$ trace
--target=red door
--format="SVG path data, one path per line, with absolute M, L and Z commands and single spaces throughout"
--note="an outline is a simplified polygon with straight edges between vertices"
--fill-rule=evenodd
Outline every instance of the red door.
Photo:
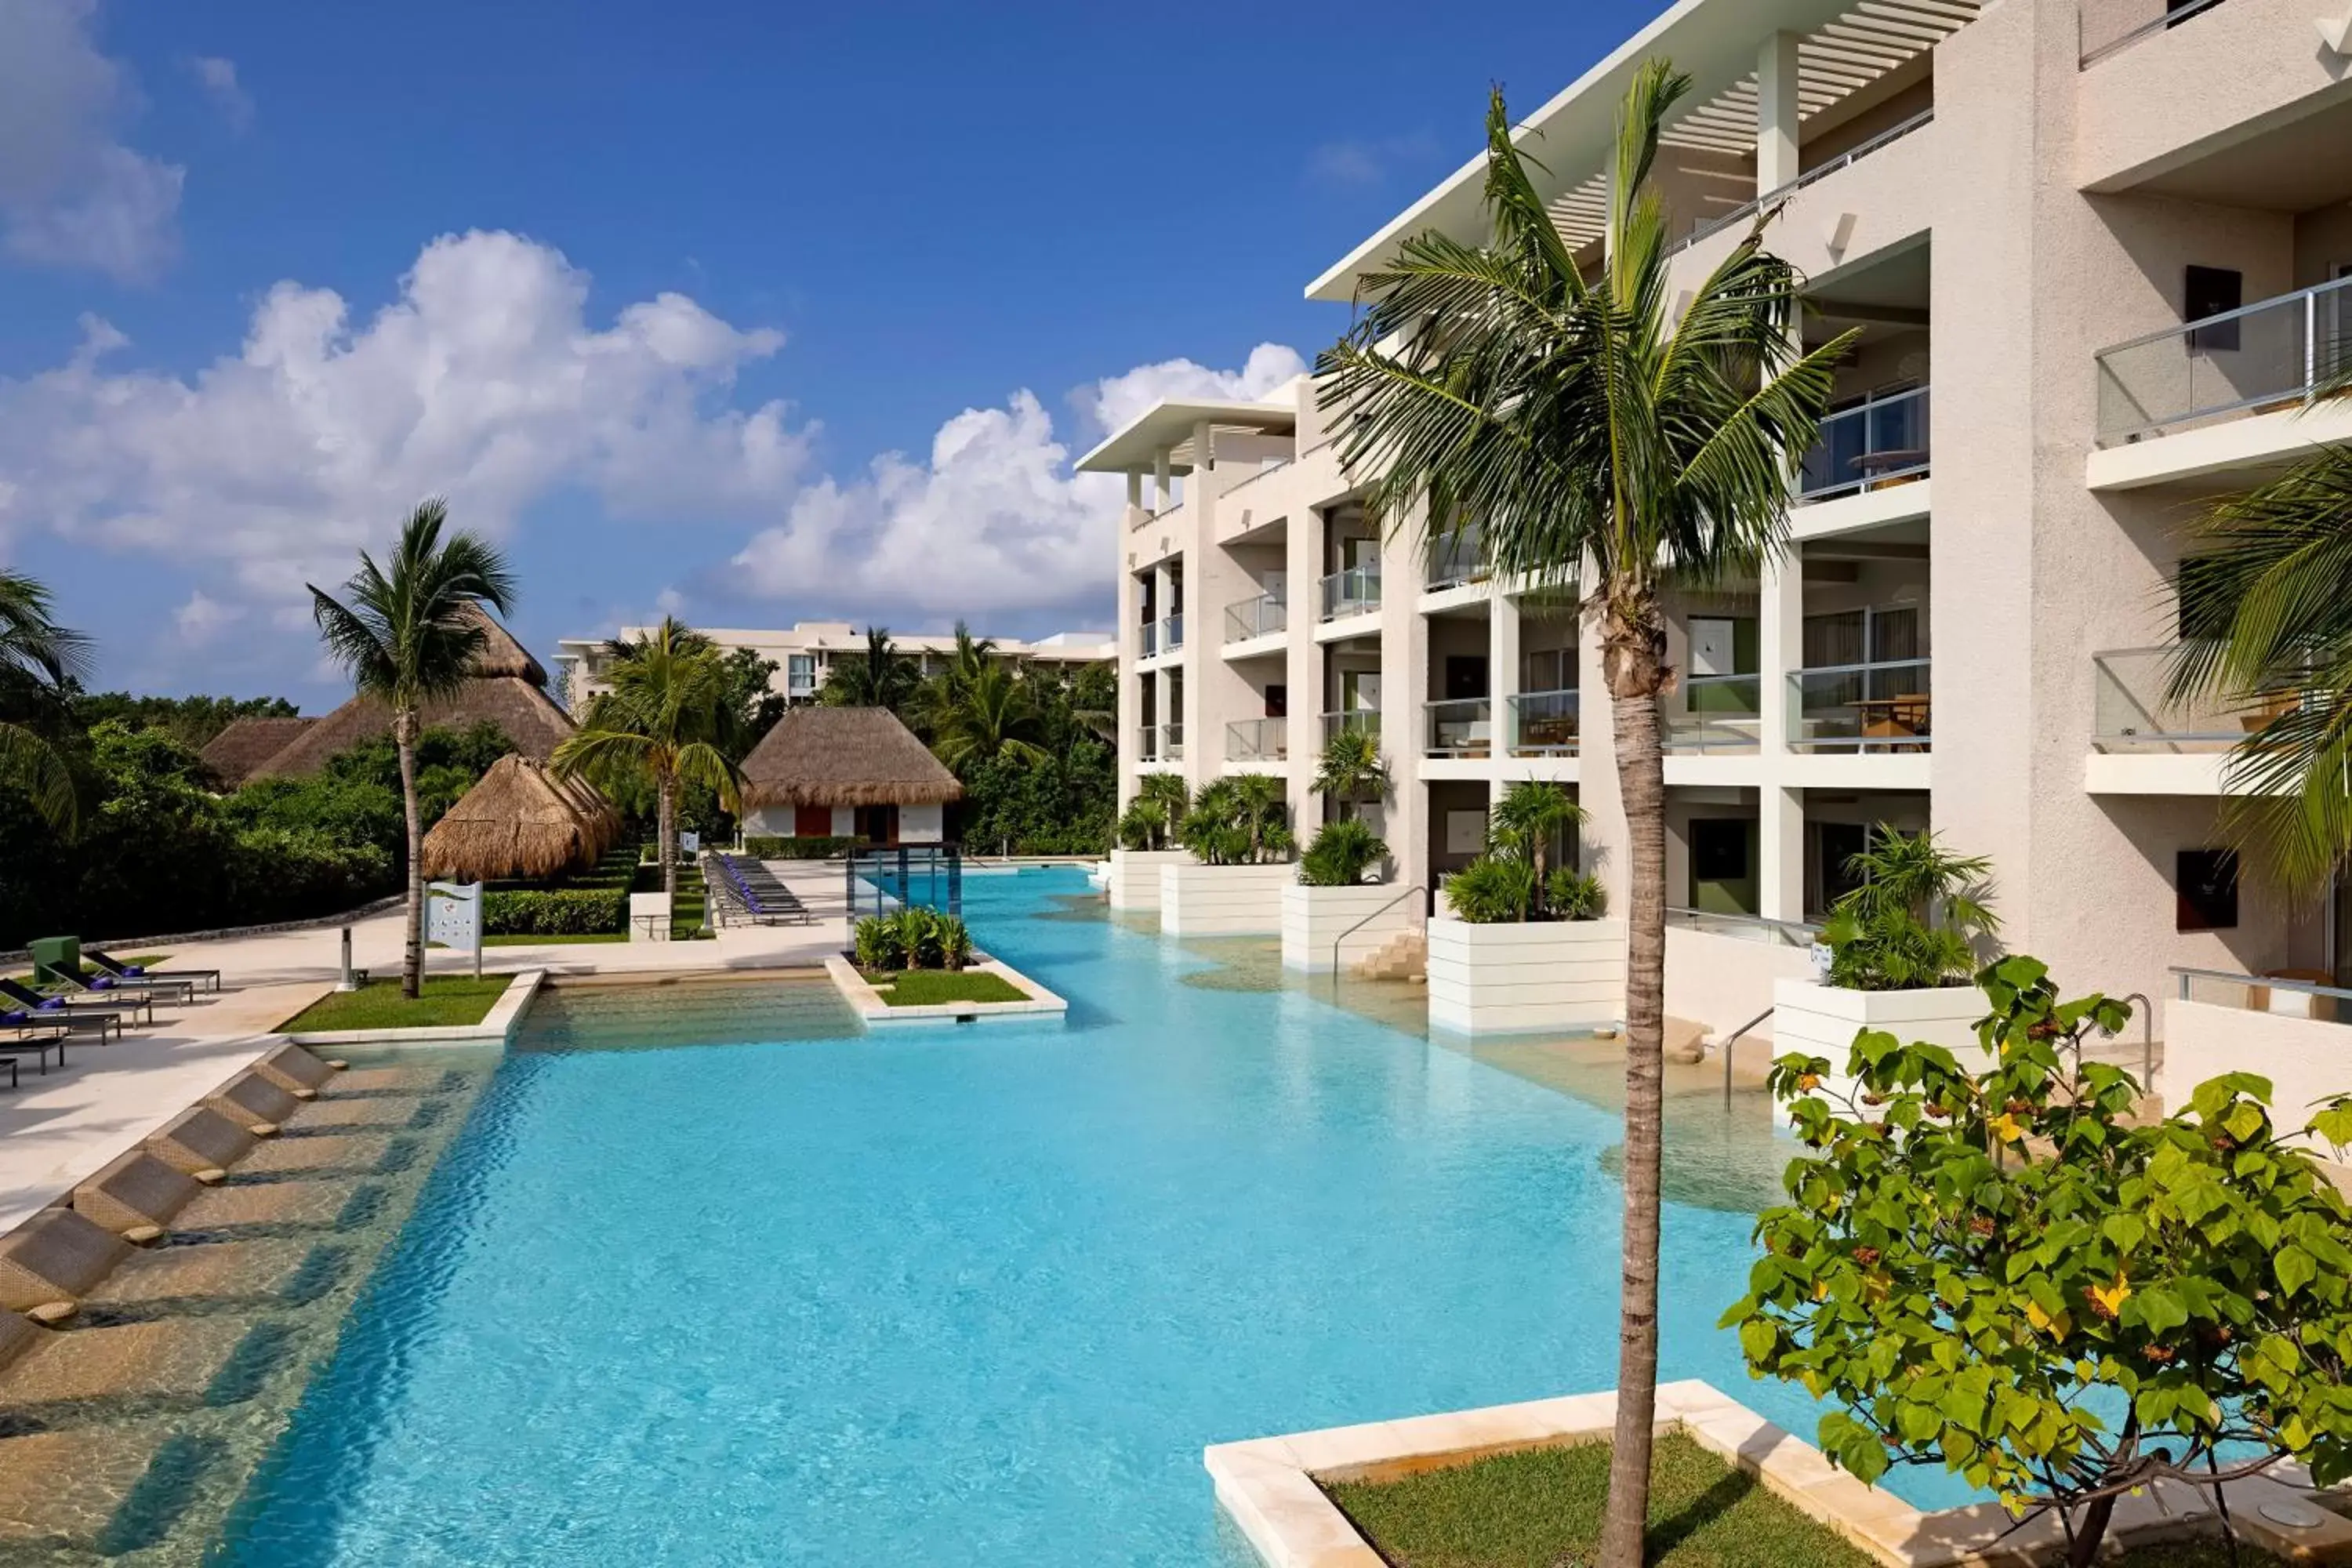
M 794 834 L 800 837 L 830 837 L 832 833 L 832 813 L 830 807 L 801 805 L 795 808 L 794 820 Z

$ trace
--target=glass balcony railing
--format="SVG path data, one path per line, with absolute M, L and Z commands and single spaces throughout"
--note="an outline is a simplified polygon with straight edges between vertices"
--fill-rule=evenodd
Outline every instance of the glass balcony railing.
M 1154 658 L 1158 650 L 1159 622 L 1145 619 L 1141 624 L 1139 630 L 1139 657 L 1145 658 Z
M 1160 624 L 1159 648 L 1162 654 L 1177 651 L 1183 647 L 1184 634 L 1184 617 L 1181 611 L 1163 617 Z
M 1846 151 L 1807 170 L 1796 179 L 1696 226 L 1692 231 L 1669 247 L 1670 255 L 1700 242 L 1708 236 L 1752 218 L 1757 212 L 1780 204 L 1799 191 L 1848 167 L 1886 145 L 1932 123 L 1935 116 L 1931 106 Z
M 1140 727 L 1138 733 L 1138 757 L 1140 762 L 1149 763 L 1160 760 L 1160 731 L 1157 726 L 1146 724 Z
M 1327 622 L 1378 610 L 1381 602 L 1381 584 L 1379 567 L 1373 565 L 1353 568 L 1321 578 L 1321 618 Z
M 2144 336 L 2096 354 L 2098 445 L 2108 447 L 2221 420 L 2301 406 L 2317 385 L 2352 367 L 2352 278 L 2341 279 Z
M 2241 711 L 2211 700 L 2176 704 L 2166 696 L 2174 647 L 2158 647 L 2095 653 L 2094 749 L 2103 752 L 2189 753 L 2227 751 L 2278 711 L 2275 707 Z
M 1433 590 L 1460 586 L 1485 580 L 1488 574 L 1483 559 L 1482 533 L 1475 526 L 1458 531 L 1432 542 L 1426 586 Z
M 1579 750 L 1580 724 L 1580 693 L 1575 689 L 1518 693 L 1509 698 L 1511 754 L 1519 756 L 1575 755 Z
M 1922 752 L 1930 749 L 1930 659 L 1917 658 L 1811 668 L 1790 672 L 1790 745 L 1798 751 Z
M 1433 757 L 1461 757 L 1482 758 L 1493 755 L 1493 705 L 1490 697 L 1432 701 L 1424 704 L 1429 721 L 1426 754 Z
M 1181 761 L 1184 758 L 1183 726 L 1180 723 L 1169 723 L 1160 726 L 1159 756 L 1162 761 Z
M 1759 750 L 1760 717 L 1760 678 L 1754 674 L 1685 678 L 1683 683 L 1684 709 L 1661 713 L 1662 744 L 1665 750 L 1675 752 L 1753 752 Z
M 1726 913 L 1670 905 L 1665 911 L 1667 925 L 1778 946 L 1805 949 L 1819 940 L 1821 927 L 1808 922 L 1782 921 L 1753 915 Z
M 1286 629 L 1286 605 L 1284 599 L 1270 594 L 1261 595 L 1228 605 L 1225 613 L 1225 642 L 1242 642 Z
M 2078 14 L 2078 62 L 2083 68 L 2154 35 L 2173 28 L 2222 2 L 2219 0 L 2080 0 Z
M 1921 387 L 1869 401 L 1830 416 L 1822 425 L 1820 438 L 1805 458 L 1799 480 L 1797 500 L 1818 501 L 1914 480 L 1927 475 L 1929 466 L 1928 388 Z
M 1368 709 L 1354 709 L 1339 711 L 1328 711 L 1321 715 L 1323 732 L 1326 741 L 1341 733 L 1358 731 L 1378 735 L 1381 730 L 1379 710 Z
M 1287 758 L 1286 735 L 1286 718 L 1276 717 L 1230 722 L 1226 728 L 1226 760 L 1231 761 L 1282 761 Z

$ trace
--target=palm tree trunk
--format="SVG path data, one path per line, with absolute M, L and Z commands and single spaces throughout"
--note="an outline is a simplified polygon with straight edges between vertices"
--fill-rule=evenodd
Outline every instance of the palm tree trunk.
M 416 722 L 413 711 L 395 715 L 394 740 L 403 793 L 407 863 L 406 912 L 402 984 L 403 997 L 413 1000 L 420 995 L 425 947 L 424 926 L 425 882 L 421 855 L 421 811 L 416 786 L 415 751 Z
M 677 854 L 675 832 L 675 778 L 667 773 L 660 777 L 657 788 L 657 852 L 663 866 L 663 883 L 666 900 L 674 913 L 677 898 Z
M 1613 607 L 1603 633 L 1622 800 L 1629 834 L 1629 948 L 1626 989 L 1624 1199 L 1618 1398 L 1607 1507 L 1601 1541 L 1601 1568 L 1641 1568 L 1649 1496 L 1657 1375 L 1662 1118 L 1664 826 L 1663 767 L 1656 700 L 1664 672 L 1654 604 L 1645 594 L 1623 614 Z

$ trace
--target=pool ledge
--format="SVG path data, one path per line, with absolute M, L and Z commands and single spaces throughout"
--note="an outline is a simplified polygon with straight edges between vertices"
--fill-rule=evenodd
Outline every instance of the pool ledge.
M 547 975 L 543 968 L 520 971 L 480 1023 L 472 1026 L 296 1032 L 275 1037 L 302 1046 L 373 1044 L 452 1044 L 477 1045 L 488 1040 L 508 1041 Z
M 1515 1450 L 1610 1439 L 1615 1420 L 1614 1391 L 1320 1430 L 1208 1447 L 1202 1455 L 1221 1506 L 1270 1568 L 1382 1568 L 1382 1560 L 1324 1492 L 1318 1481 L 1390 1478 Z M 2019 1568 L 2063 1557 L 2064 1542 L 2058 1520 L 2048 1513 L 2021 1527 L 1995 1503 L 1926 1513 L 1833 1468 L 1821 1452 L 1703 1382 L 1687 1380 L 1658 1387 L 1657 1430 L 1678 1429 L 1890 1568 L 1944 1568 L 1969 1563 Z M 2291 1562 L 2352 1562 L 2352 1523 L 2311 1507 L 2298 1489 L 2266 1477 L 2231 1485 L 2231 1512 L 2242 1536 Z M 2214 1521 L 2209 1502 L 2193 1489 L 2168 1482 L 2118 1501 L 2110 1531 L 2124 1542 L 2137 1543 L 2205 1533 Z M 2303 1528 L 2276 1522 L 2280 1517 L 2318 1521 Z
M 825 960 L 825 971 L 850 1006 L 868 1027 L 998 1018 L 1029 1018 L 1066 1014 L 1066 1000 L 999 960 L 984 959 L 968 965 L 966 973 L 993 973 L 1029 994 L 1023 1001 L 989 1003 L 966 1002 L 897 1007 L 885 1001 L 847 959 L 835 954 Z

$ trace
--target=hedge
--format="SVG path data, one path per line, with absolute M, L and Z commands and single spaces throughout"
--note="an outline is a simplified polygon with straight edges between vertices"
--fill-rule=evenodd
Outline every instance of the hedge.
M 584 935 L 612 932 L 625 930 L 628 907 L 627 891 L 575 889 L 549 891 L 488 892 L 484 897 L 484 931 L 490 935 Z
M 816 837 L 750 836 L 745 838 L 746 854 L 757 859 L 825 859 L 845 855 L 862 843 L 860 839 L 849 837 Z

